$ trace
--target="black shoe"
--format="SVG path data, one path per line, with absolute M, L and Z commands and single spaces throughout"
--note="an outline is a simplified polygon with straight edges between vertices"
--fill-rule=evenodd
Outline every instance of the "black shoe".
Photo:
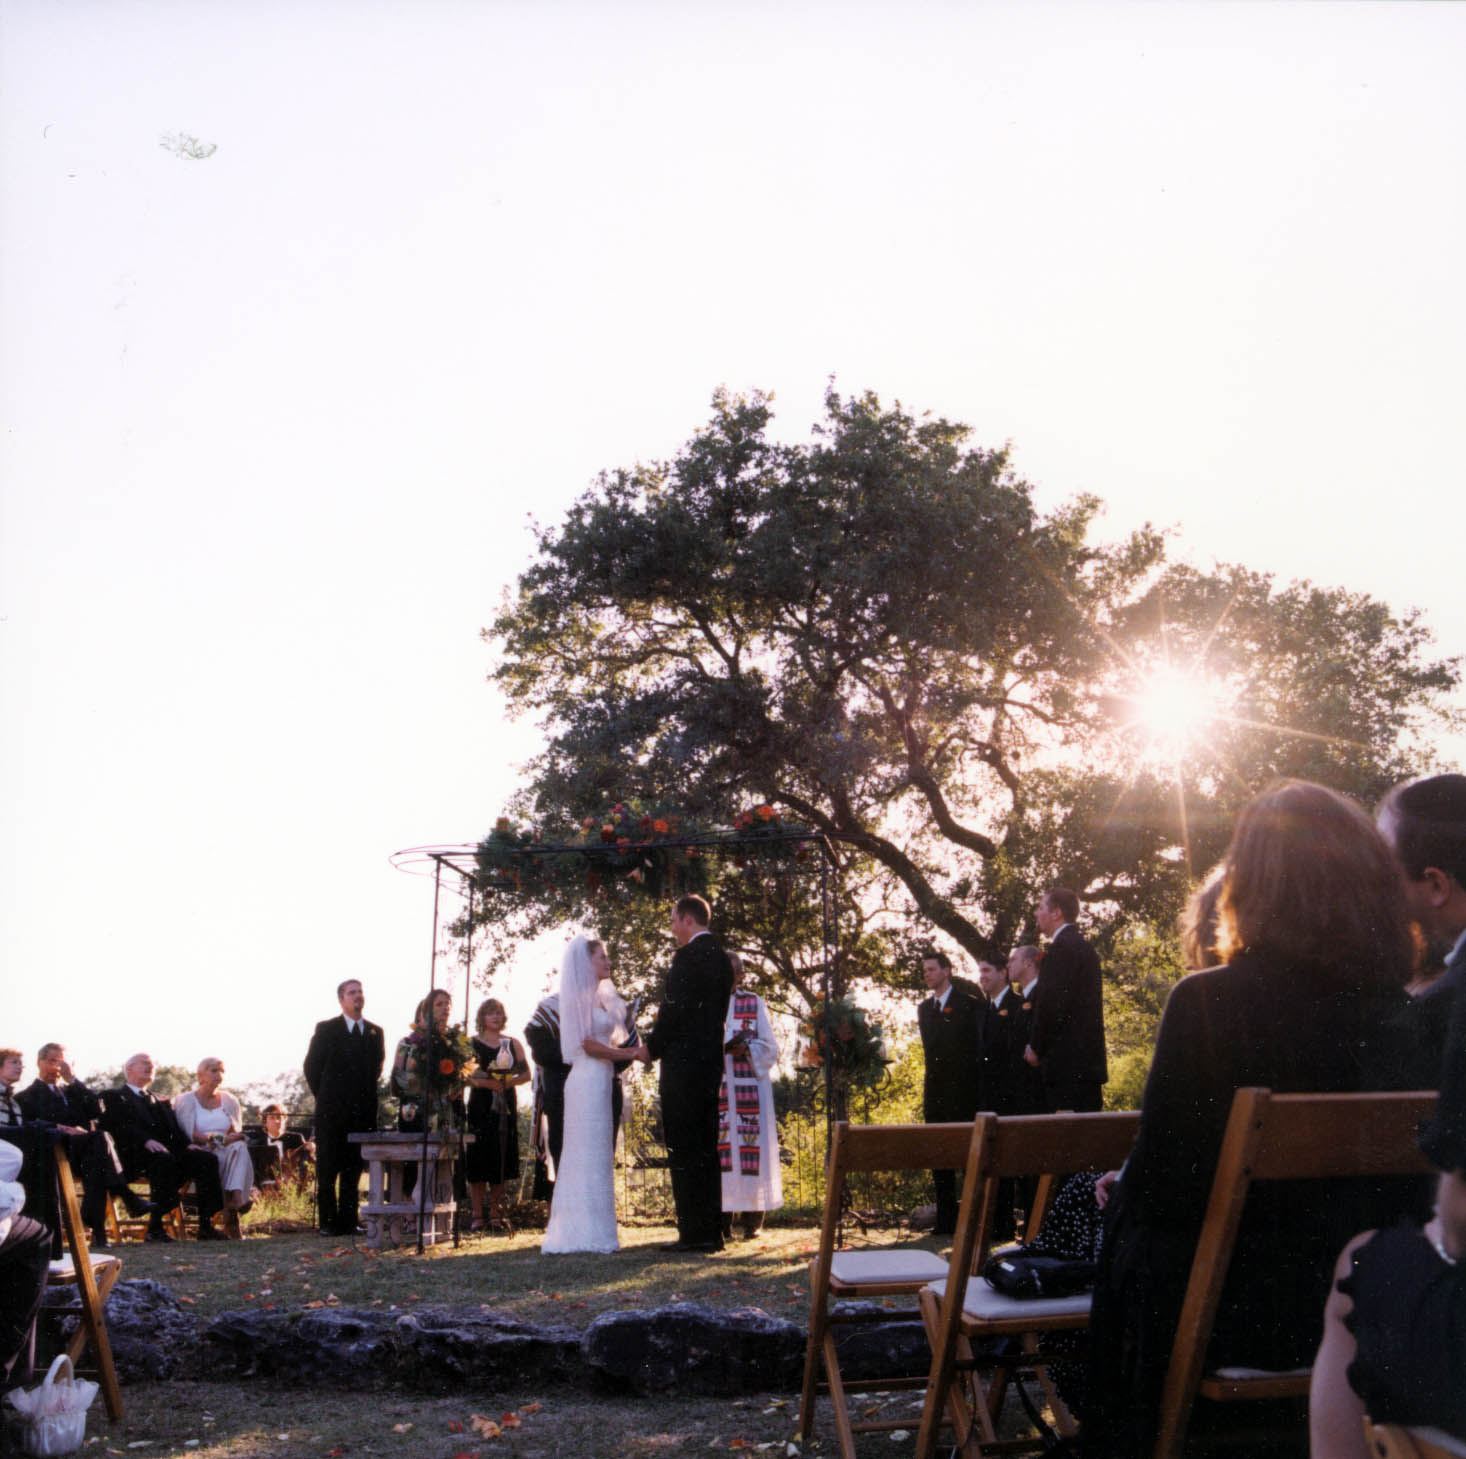
M 89 1242 L 90 1249 L 94 1251 L 107 1249 L 110 1243 L 104 1227 L 98 1227 L 92 1232 Z
M 176 1239 L 165 1230 L 161 1228 L 148 1230 L 145 1238 L 145 1242 L 168 1243 L 173 1243 Z
M 161 1209 L 154 1201 L 141 1197 L 129 1188 L 123 1187 L 116 1192 L 129 1215 L 133 1217 L 150 1216 Z
M 197 1232 L 197 1241 L 226 1241 L 224 1234 L 215 1229 L 211 1224 L 201 1223 Z

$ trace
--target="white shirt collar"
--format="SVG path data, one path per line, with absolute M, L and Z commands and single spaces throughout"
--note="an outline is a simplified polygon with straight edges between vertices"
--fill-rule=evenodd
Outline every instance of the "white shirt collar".
M 146 1097 L 146 1091 L 143 1089 L 129 1082 L 127 1086 L 131 1091 L 141 1097 Z
M 1011 990 L 1010 985 L 1005 984 L 1001 990 L 990 1000 L 993 1007 L 1000 1007 L 1001 1004 Z
M 1031 994 L 1034 988 L 1038 985 L 1039 979 L 1036 978 L 1021 987 L 1023 998 L 1028 998 Z
M 354 1032 L 358 1026 L 363 1024 L 365 1020 L 359 1019 L 355 1019 L 350 1016 L 343 1013 L 343 1019 L 349 1032 Z
M 953 988 L 953 984 L 949 981 L 948 985 L 940 995 L 935 995 L 937 1005 L 940 1009 L 944 1010 Z
M 688 940 L 689 945 L 693 941 L 700 937 L 710 935 L 710 929 L 706 928 L 702 928 L 691 936 Z
M 1462 954 L 1466 946 L 1466 928 L 1463 928 L 1446 959 L 1447 964 L 1454 963 Z

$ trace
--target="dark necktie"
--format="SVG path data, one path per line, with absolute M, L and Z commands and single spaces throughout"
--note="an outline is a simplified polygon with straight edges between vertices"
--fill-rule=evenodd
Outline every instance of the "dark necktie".
M 355 1022 L 352 1027 L 351 1032 L 353 1037 L 362 1037 L 362 1030 L 360 1022 Z

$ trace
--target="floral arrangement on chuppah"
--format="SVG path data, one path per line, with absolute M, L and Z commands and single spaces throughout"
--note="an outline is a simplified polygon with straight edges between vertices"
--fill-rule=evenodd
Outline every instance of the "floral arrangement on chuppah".
M 615 802 L 599 814 L 586 815 L 577 825 L 529 828 L 502 815 L 476 849 L 477 868 L 485 881 L 523 892 L 562 890 L 576 895 L 588 888 L 592 895 L 618 881 L 656 898 L 708 890 L 707 860 L 724 842 L 733 841 L 732 858 L 736 867 L 748 867 L 759 861 L 807 863 L 811 854 L 809 831 L 788 822 L 774 805 L 764 802 L 734 814 L 730 827 L 704 828 L 668 808 L 629 800 Z
M 828 1064 L 833 1074 L 849 1088 L 871 1087 L 882 1079 L 889 1064 L 882 1028 L 860 1007 L 848 998 L 817 1001 L 799 1027 L 802 1042 L 798 1057 L 799 1068 L 819 1069 Z

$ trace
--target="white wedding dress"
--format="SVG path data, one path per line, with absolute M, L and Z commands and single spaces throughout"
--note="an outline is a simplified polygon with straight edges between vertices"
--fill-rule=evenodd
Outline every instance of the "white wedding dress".
M 584 1053 L 574 1059 L 565 1090 L 562 1158 L 557 1168 L 551 1214 L 541 1252 L 549 1254 L 589 1251 L 609 1252 L 619 1250 L 614 1197 L 613 1160 L 612 1080 L 616 1077 L 613 1063 Z M 617 1028 L 609 1011 L 597 1006 L 591 1019 L 594 1038 L 609 1044 Z

